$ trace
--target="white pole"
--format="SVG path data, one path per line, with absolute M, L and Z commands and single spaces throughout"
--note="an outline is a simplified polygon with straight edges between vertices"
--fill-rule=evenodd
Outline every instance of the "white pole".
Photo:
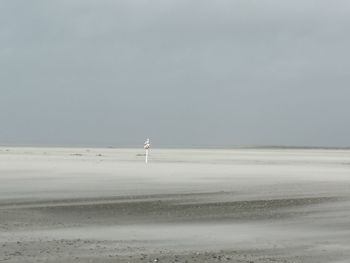
M 150 142 L 149 138 L 145 141 L 144 146 L 145 151 L 146 150 L 145 161 L 146 165 L 148 162 L 149 150 L 150 146 Z

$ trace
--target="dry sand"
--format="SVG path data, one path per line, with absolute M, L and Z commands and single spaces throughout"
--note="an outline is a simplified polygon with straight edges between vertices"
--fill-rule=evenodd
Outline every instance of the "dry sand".
M 148 165 L 143 163 L 142 150 L 130 149 L 7 148 L 0 148 L 0 262 L 210 262 L 350 262 L 350 151 L 343 150 L 257 149 L 225 150 L 153 150 Z

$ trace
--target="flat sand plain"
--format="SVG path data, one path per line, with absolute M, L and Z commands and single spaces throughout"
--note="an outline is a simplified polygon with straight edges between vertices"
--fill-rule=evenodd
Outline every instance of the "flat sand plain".
M 294 149 L 177 150 L 171 149 L 152 149 L 149 165 L 143 162 L 143 149 L 23 148 L 2 148 L 0 150 L 0 262 L 196 262 L 350 262 L 350 150 Z

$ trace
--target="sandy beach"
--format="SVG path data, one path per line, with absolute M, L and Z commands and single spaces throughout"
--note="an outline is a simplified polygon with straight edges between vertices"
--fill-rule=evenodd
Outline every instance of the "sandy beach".
M 255 262 L 350 262 L 350 150 L 300 149 L 255 149 L 207 150 L 155 149 L 151 151 L 150 161 L 146 166 L 142 149 L 52 148 L 9 148 L 1 147 L 0 155 L 0 262 Z

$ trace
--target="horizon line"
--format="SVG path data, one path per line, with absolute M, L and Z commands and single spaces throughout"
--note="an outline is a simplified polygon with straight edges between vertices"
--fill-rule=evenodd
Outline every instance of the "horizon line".
M 350 150 L 350 146 L 324 146 L 302 145 L 226 145 L 228 146 L 220 145 L 187 145 L 189 146 L 181 145 L 162 145 L 162 144 L 151 148 L 155 149 L 215 149 L 274 149 L 319 149 Z M 5 147 L 14 148 L 75 148 L 94 148 L 117 149 L 134 149 L 143 148 L 143 144 L 140 144 L 140 146 L 132 145 L 124 145 L 120 146 L 116 145 L 108 145 L 76 144 L 15 144 L 11 143 L 7 144 L 0 144 L 0 148 L 7 148 Z

